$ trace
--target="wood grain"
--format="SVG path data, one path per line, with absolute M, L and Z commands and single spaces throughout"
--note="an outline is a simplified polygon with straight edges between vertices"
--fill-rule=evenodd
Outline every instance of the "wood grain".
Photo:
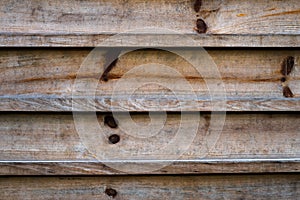
M 141 127 L 133 132 L 129 132 L 123 126 L 131 122 L 126 118 L 118 118 L 119 128 L 113 129 L 106 126 L 103 122 L 104 114 L 98 114 L 97 119 L 102 130 L 98 129 L 88 135 L 90 141 L 95 141 L 100 144 L 93 149 L 88 148 L 86 141 L 75 124 L 72 115 L 66 113 L 48 114 L 25 114 L 3 113 L 0 116 L 0 175 L 36 175 L 45 174 L 49 175 L 58 174 L 62 175 L 89 174 L 127 174 L 129 169 L 140 166 L 144 167 L 151 164 L 162 167 L 147 173 L 160 174 L 169 174 L 184 173 L 189 174 L 198 173 L 240 173 L 281 172 L 300 172 L 300 159 L 299 138 L 300 128 L 299 123 L 300 115 L 296 113 L 276 114 L 234 113 L 226 115 L 226 120 L 223 128 L 212 124 L 219 121 L 214 119 L 215 116 L 204 112 L 200 117 L 199 126 L 194 136 L 192 132 L 195 117 L 190 113 L 177 114 L 169 112 L 161 130 L 155 135 L 150 136 L 143 127 L 151 121 L 147 114 L 131 114 L 134 121 Z M 186 150 L 179 154 L 180 145 L 175 143 L 170 147 L 168 143 L 180 134 L 185 138 L 179 141 L 187 146 Z M 116 144 L 109 144 L 108 137 L 113 134 L 118 134 L 122 140 Z M 151 126 L 154 130 L 161 125 L 161 120 L 153 117 Z M 87 127 L 95 127 L 89 115 L 83 115 Z M 100 157 L 94 151 L 99 149 L 104 156 Z M 178 134 L 179 123 L 184 129 L 184 131 Z M 181 122 L 181 117 L 188 117 L 186 122 Z M 218 129 L 222 130 L 221 134 L 215 133 Z M 146 172 L 135 170 L 137 174 Z M 97 135 L 103 137 L 101 142 Z M 190 142 L 185 140 L 192 138 Z M 159 149 L 166 147 L 164 151 Z M 189 128 L 184 128 L 188 124 Z
M 21 177 L 0 178 L 0 185 L 1 199 L 40 199 L 42 195 L 44 199 L 147 199 L 205 199 L 292 199 L 299 197 L 300 175 L 280 174 L 278 175 L 243 175 L 201 176 L 140 176 L 92 177 L 33 177 L 19 178 Z M 114 189 L 117 193 L 116 198 L 109 197 L 105 192 L 106 189 Z
M 206 34 L 199 34 L 193 29 L 196 25 L 197 14 L 194 10 L 194 1 L 188 0 L 156 0 L 146 1 L 132 0 L 128 1 L 116 0 L 111 1 L 105 0 L 100 2 L 95 0 L 79 1 L 73 2 L 68 0 L 58 1 L 53 0 L 46 2 L 34 0 L 17 1 L 11 0 L 3 0 L 0 5 L 1 26 L 0 39 L 1 46 L 97 46 L 110 36 L 122 33 L 128 33 L 129 38 L 112 42 L 108 46 L 139 46 L 143 45 L 160 46 L 259 46 L 264 47 L 269 46 L 290 46 L 299 47 L 300 22 L 299 21 L 300 5 L 298 0 L 268 0 L 261 2 L 260 0 L 250 1 L 228 0 L 203 0 L 198 17 L 203 19 L 208 27 Z M 188 43 L 181 39 L 184 34 L 196 39 L 194 43 Z
M 21 161 L 17 162 L 11 161 L 0 162 L 0 174 L 5 176 L 44 175 L 48 176 L 59 175 L 130 175 L 134 174 L 141 175 L 169 175 L 182 174 L 187 175 L 210 174 L 238 174 L 261 173 L 280 173 L 284 172 L 293 173 L 299 173 L 300 169 L 300 163 L 299 159 L 290 159 L 286 160 L 280 159 L 269 159 L 261 160 L 249 159 L 245 160 L 241 159 L 230 160 L 226 159 L 218 160 L 203 160 L 199 159 L 199 160 L 184 161 L 180 160 L 169 163 L 167 166 L 151 171 L 127 171 L 127 166 L 135 166 L 131 169 L 140 168 L 149 165 L 149 162 L 144 162 L 122 161 L 122 163 L 109 163 L 115 167 L 107 166 L 104 162 L 90 161 L 85 161 L 81 162 L 73 161 L 69 162 L 59 161 L 42 162 L 44 161 L 33 162 L 29 161 Z M 157 161 L 153 162 L 157 166 L 164 166 L 165 163 Z M 121 171 L 121 170 L 123 166 L 126 171 Z
M 205 55 L 210 56 L 216 66 L 214 72 L 209 71 L 214 68 L 204 65 L 197 65 L 201 70 L 201 74 L 188 62 L 181 57 L 170 52 L 159 50 L 137 50 L 124 54 L 128 49 L 123 50 L 116 64 L 108 74 L 108 81 L 97 81 L 100 77 L 100 73 L 107 59 L 107 54 L 110 50 L 106 48 L 93 50 L 92 52 L 97 52 L 97 63 L 84 68 L 88 63 L 85 59 L 92 54 L 90 49 L 17 49 L 9 48 L 0 50 L 0 111 L 70 111 L 74 110 L 121 111 L 127 110 L 132 111 L 197 111 L 223 110 L 234 111 L 300 111 L 299 101 L 300 97 L 300 73 L 298 63 L 300 53 L 298 49 L 208 49 Z M 288 75 L 286 83 L 282 83 L 281 64 L 287 56 L 293 56 L 296 61 L 292 72 Z M 210 85 L 221 84 L 219 92 L 223 100 L 227 100 L 222 107 L 213 107 Z M 294 95 L 292 99 L 283 96 L 283 87 L 287 83 Z M 196 49 L 187 49 L 180 51 L 188 55 L 193 55 Z M 167 88 L 161 84 L 165 84 L 178 87 L 173 89 Z M 130 85 L 136 87 L 134 93 L 130 92 Z M 87 83 L 97 86 L 94 91 Z M 188 83 L 187 87 L 183 85 L 180 83 Z M 140 70 L 142 66 L 146 66 L 144 70 Z M 91 107 L 95 101 L 95 108 Z
M 17 47 L 21 46 L 26 47 L 105 47 L 142 47 L 186 47 L 232 47 L 300 47 L 300 35 L 242 35 L 220 34 L 204 34 L 198 35 L 197 33 L 193 34 L 155 34 L 145 33 L 143 34 L 127 34 L 85 35 L 72 34 L 64 35 L 49 35 L 45 34 L 41 35 L 33 34 L 20 35 L 10 34 L 0 34 L 0 47 Z

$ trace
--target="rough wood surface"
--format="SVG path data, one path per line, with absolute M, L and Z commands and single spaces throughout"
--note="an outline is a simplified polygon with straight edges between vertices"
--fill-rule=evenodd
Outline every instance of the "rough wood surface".
M 123 126 L 129 123 L 127 118 L 119 118 L 119 128 L 113 129 L 105 125 L 103 121 L 104 114 L 98 114 L 96 119 L 104 132 L 98 130 L 89 135 L 90 140 L 100 144 L 94 148 L 99 148 L 105 157 L 98 158 L 93 149 L 86 148 L 87 142 L 76 129 L 72 115 L 68 114 L 23 114 L 1 113 L 0 118 L 0 174 L 4 175 L 77 174 L 123 174 L 129 167 L 146 166 L 146 164 L 167 164 L 150 173 L 156 174 L 197 173 L 233 173 L 286 172 L 300 172 L 299 125 L 300 115 L 296 113 L 280 114 L 233 114 L 227 114 L 224 127 L 213 126 L 213 116 L 208 113 L 201 114 L 198 130 L 193 137 L 192 128 L 193 118 L 192 114 L 184 113 L 188 119 L 185 123 L 190 128 L 184 128 L 182 134 L 185 139 L 178 142 L 185 143 L 188 149 L 178 155 L 180 144 L 173 144 L 174 151 L 159 150 L 163 147 L 168 147 L 170 141 L 179 135 L 178 130 L 179 124 L 182 123 L 180 114 L 168 113 L 167 119 L 161 130 L 155 135 L 150 137 L 144 128 L 137 129 L 138 133 L 131 132 L 127 133 Z M 150 120 L 147 114 L 132 114 L 132 118 L 138 125 L 143 126 L 148 124 Z M 109 144 L 108 137 L 114 134 L 120 135 L 121 141 L 116 144 Z M 154 118 L 151 127 L 154 129 L 160 126 L 161 122 Z M 88 127 L 94 127 L 90 118 L 84 115 Z M 153 152 L 158 148 L 158 152 L 151 154 L 143 154 L 143 152 Z M 218 136 L 215 132 L 218 128 L 223 130 Z M 192 138 L 191 142 L 185 142 L 187 138 Z M 102 141 L 96 136 L 101 135 Z M 210 138 L 216 135 L 215 139 Z
M 140 199 L 214 199 L 283 199 L 292 200 L 297 199 L 300 195 L 299 191 L 300 183 L 300 175 L 278 174 L 280 175 L 243 175 L 201 176 L 136 176 L 126 177 L 128 176 L 105 177 L 33 177 L 19 178 L 21 177 L 0 178 L 0 185 L 1 199 L 40 199 L 41 195 L 45 199 Z M 114 198 L 108 194 L 112 195 L 116 192 Z
M 138 47 L 142 46 L 149 47 L 188 47 L 186 46 L 195 47 L 273 47 L 300 47 L 300 35 L 242 35 L 220 34 L 215 35 L 211 34 L 200 35 L 194 34 L 183 35 L 181 34 L 125 34 L 117 35 L 113 34 L 99 35 L 80 35 L 76 34 L 72 35 L 44 35 L 28 34 L 24 35 L 4 34 L 0 34 L 0 47 L 20 47 L 18 46 L 29 47 L 90 47 L 101 46 L 105 47 L 109 46 L 124 47 Z
M 92 161 L 91 162 L 87 161 L 79 162 L 73 161 L 69 162 L 59 161 L 41 162 L 43 161 L 33 162 L 27 161 L 11 162 L 13 161 L 0 162 L 0 174 L 5 176 L 42 175 L 52 176 L 53 175 L 128 175 L 135 174 L 168 175 L 183 174 L 187 175 L 206 174 L 221 174 L 225 173 L 236 174 L 261 173 L 280 173 L 284 172 L 295 173 L 300 173 L 300 159 L 290 159 L 286 160 L 280 159 L 273 159 L 257 160 L 253 159 L 247 160 L 240 159 L 230 160 L 225 159 L 217 160 L 200 160 L 186 161 L 179 160 L 171 163 L 171 164 L 153 171 L 143 171 L 135 172 L 121 171 L 122 165 L 141 167 L 150 163 L 148 162 L 122 162 L 121 164 L 113 163 L 113 166 L 117 168 L 109 167 L 102 162 Z M 158 166 L 166 165 L 163 162 L 154 162 Z
M 193 66 L 181 57 L 170 52 L 159 50 L 138 50 L 123 54 L 126 50 L 121 50 L 121 55 L 116 64 L 108 74 L 108 81 L 97 81 L 97 77 L 106 62 L 108 49 L 99 50 L 99 57 L 96 64 L 89 67 L 86 72 L 78 71 L 83 64 L 92 49 L 0 49 L 0 111 L 72 111 L 72 92 L 74 88 L 74 110 L 90 110 L 93 102 L 93 90 L 84 83 L 90 83 L 97 84 L 95 100 L 96 110 L 101 111 L 109 111 L 113 110 L 120 111 L 128 110 L 133 111 L 159 111 L 163 110 L 172 111 L 194 111 L 199 110 L 204 111 L 217 110 L 240 111 L 300 111 L 300 72 L 298 64 L 300 53 L 298 49 L 208 49 L 208 53 L 216 65 L 216 73 L 212 73 L 210 67 L 202 67 L 201 76 Z M 211 83 L 221 83 L 220 92 L 224 94 L 222 98 L 227 100 L 225 106 L 213 108 L 210 90 Z M 283 76 L 281 73 L 282 63 L 287 56 L 294 56 L 295 64 L 285 83 L 280 82 Z M 294 94 L 293 98 L 286 98 L 283 94 L 283 88 L 287 84 Z M 147 83 L 146 85 L 138 85 L 131 97 L 129 85 Z M 174 94 L 174 90 L 161 86 L 162 82 L 177 87 Z M 193 55 L 194 50 L 181 50 L 188 55 Z M 187 82 L 190 87 L 181 87 L 182 80 Z M 138 70 L 145 64 L 150 66 L 144 70 Z M 83 89 L 77 89 L 78 82 L 83 84 Z M 165 69 L 166 68 L 170 71 L 159 71 Z M 82 104 L 82 108 L 75 107 Z M 112 94 L 117 94 L 112 98 Z
M 156 0 L 146 1 L 132 0 L 128 1 L 116 0 L 106 0 L 102 1 L 90 0 L 73 2 L 68 0 L 58 1 L 53 0 L 49 1 L 26 0 L 22 1 L 4 0 L 0 4 L 0 24 L 2 28 L 0 32 L 0 40 L 1 46 L 96 46 L 110 36 L 126 32 L 134 35 L 127 39 L 116 41 L 109 45 L 142 46 L 140 45 L 165 46 L 262 46 L 299 46 L 300 21 L 299 23 L 300 4 L 298 0 L 269 0 L 263 1 L 258 0 L 250 1 L 228 0 L 203 0 L 199 13 L 194 12 L 194 0 Z M 198 33 L 194 30 L 197 18 L 202 18 L 208 26 L 207 32 L 198 37 Z M 187 43 L 180 39 L 182 35 L 174 36 L 180 40 L 174 38 L 173 34 L 180 34 L 189 35 L 195 39 L 195 43 Z M 154 37 L 143 34 L 147 28 L 146 33 L 158 34 Z

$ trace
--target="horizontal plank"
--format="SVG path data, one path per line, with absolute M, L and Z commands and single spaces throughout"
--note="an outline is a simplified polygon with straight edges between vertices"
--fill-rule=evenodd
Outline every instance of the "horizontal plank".
M 99 98 L 89 98 L 85 97 L 77 98 L 71 98 L 63 96 L 49 95 L 44 96 L 32 95 L 18 95 L 16 96 L 1 96 L 1 111 L 79 111 L 90 111 L 94 110 L 107 112 L 112 110 L 117 111 L 180 111 L 181 109 L 184 111 L 300 111 L 300 99 L 299 97 L 291 99 L 280 98 L 276 99 L 272 98 L 243 98 L 245 99 L 238 98 L 226 99 L 226 106 L 222 107 L 215 107 L 210 104 L 210 99 L 206 98 L 192 99 L 183 97 L 174 100 L 174 96 L 170 96 L 164 95 L 165 99 L 159 100 L 163 97 L 159 95 L 156 96 L 152 95 L 150 100 L 146 99 L 144 95 L 135 95 L 130 97 L 126 96 L 121 96 L 117 99 L 112 100 L 110 96 L 102 96 Z M 74 104 L 78 105 L 73 108 Z
M 27 114 L 1 113 L 0 118 L 0 174 L 5 175 L 70 174 L 127 174 L 135 173 L 139 174 L 148 173 L 158 174 L 191 173 L 221 173 L 300 172 L 299 125 L 300 115 L 296 113 L 277 114 L 233 113 L 228 113 L 223 127 L 222 124 L 223 113 L 202 113 L 199 120 L 199 115 L 195 113 L 168 113 L 165 123 L 160 116 L 151 115 L 151 123 L 148 114 L 131 113 L 131 118 L 124 117 L 117 115 L 118 128 L 111 128 L 104 123 L 105 114 L 98 113 L 96 119 L 86 114 L 81 116 L 68 114 Z M 109 137 L 112 135 L 117 135 L 121 138 L 117 144 L 111 144 Z M 131 119 L 135 122 L 132 126 Z M 93 124 L 95 119 L 97 125 Z
M 139 47 L 175 47 L 222 47 L 300 47 L 300 35 L 244 35 L 222 34 L 207 34 L 203 35 L 193 34 L 155 34 L 146 33 L 138 34 L 111 34 L 91 35 L 87 34 L 81 35 L 77 34 L 59 35 L 49 35 L 45 34 L 41 35 L 33 34 L 15 34 L 12 33 L 8 34 L 0 34 L 0 47 L 63 47 Z
M 280 173 L 284 172 L 295 173 L 300 173 L 300 158 L 296 159 L 224 159 L 214 160 L 210 159 L 206 160 L 201 159 L 197 160 L 178 160 L 173 162 L 167 161 L 165 163 L 161 161 L 151 161 L 157 166 L 166 166 L 152 171 L 143 170 L 145 166 L 149 165 L 149 161 L 132 162 L 126 161 L 111 163 L 112 167 L 106 165 L 107 162 L 87 161 L 78 162 L 74 161 L 67 162 L 63 161 L 51 161 L 47 162 L 39 161 L 36 162 L 32 161 L 0 161 L 0 174 L 5 176 L 41 175 L 99 175 L 109 175 L 148 174 L 159 175 L 166 174 L 164 175 L 187 174 L 220 174 L 224 173 L 237 174 L 260 173 Z M 127 166 L 134 166 L 133 169 L 139 167 L 139 171 L 135 172 L 131 171 L 120 171 L 124 165 Z
M 194 1 L 186 0 L 155 0 L 147 1 L 131 0 L 126 2 L 118 0 L 110 1 L 106 0 L 101 2 L 93 0 L 71 2 L 67 0 L 43 2 L 32 0 L 19 1 L 5 0 L 0 3 L 1 28 L 0 39 L 1 45 L 10 46 L 96 46 L 108 37 L 122 33 L 135 34 L 130 39 L 116 40 L 108 46 L 128 45 L 139 46 L 146 44 L 156 46 L 184 46 L 188 45 L 197 46 L 288 46 L 299 47 L 299 35 L 300 31 L 299 12 L 299 0 L 267 0 L 262 2 L 258 0 L 252 1 L 226 0 L 203 0 L 199 12 L 194 11 Z M 203 19 L 208 29 L 205 34 L 200 34 L 195 31 L 197 18 Z M 171 39 L 173 34 L 182 34 L 174 37 L 181 38 L 184 34 L 196 39 L 194 44 L 187 44 L 181 39 L 177 40 Z M 145 36 L 139 32 L 161 35 L 156 39 Z M 170 38 L 165 40 L 166 33 Z
M 243 176 L 239 175 L 207 176 L 140 176 L 92 177 L 20 177 L 0 178 L 0 186 L 1 198 L 6 199 L 40 199 L 41 195 L 45 199 L 134 199 L 225 199 L 296 199 L 299 197 L 300 175 L 278 174 L 280 175 L 247 175 Z
M 297 62 L 300 57 L 300 51 L 296 49 L 215 49 L 199 50 L 194 48 L 180 50 L 172 48 L 168 51 L 151 49 L 145 50 L 103 48 L 99 49 L 44 49 L 19 49 L 9 48 L 0 50 L 0 111 L 70 111 L 74 110 L 121 111 L 212 111 L 300 111 L 300 72 Z M 283 76 L 281 72 L 282 63 L 289 56 L 294 57 L 295 63 L 291 73 L 285 77 L 286 81 L 282 82 Z M 107 75 L 108 81 L 99 81 L 101 72 L 107 64 L 109 59 L 117 58 L 119 53 L 119 57 L 115 65 Z M 288 85 L 294 95 L 293 98 L 286 98 L 283 93 L 283 87 Z M 197 62 L 198 56 L 201 61 L 202 57 L 207 57 L 207 63 L 194 65 L 190 62 Z M 222 106 L 215 106 L 214 101 L 220 101 Z M 186 56 L 192 60 L 190 61 L 185 60 Z M 96 60 L 93 60 L 93 56 L 98 56 Z

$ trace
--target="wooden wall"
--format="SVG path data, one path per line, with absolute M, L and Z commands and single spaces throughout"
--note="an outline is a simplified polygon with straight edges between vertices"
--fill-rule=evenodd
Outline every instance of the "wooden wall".
M 300 195 L 300 32 L 300 0 L 130 0 L 46 0 L 1 0 L 0 5 L 0 194 L 0 199 L 229 199 L 298 199 Z M 204 56 L 209 57 L 200 73 L 186 57 L 194 61 Z M 132 119 L 138 126 L 133 129 L 127 129 Z M 187 83 L 190 87 L 183 87 L 181 83 Z M 159 130 L 155 135 L 151 135 L 153 130 Z M 150 66 L 136 70 L 145 64 Z M 99 137 L 100 128 L 104 134 Z M 110 112 L 115 112 L 115 120 Z M 169 70 L 163 71 L 165 65 Z M 82 120 L 86 125 L 80 126 Z M 123 115 L 129 111 L 131 115 Z

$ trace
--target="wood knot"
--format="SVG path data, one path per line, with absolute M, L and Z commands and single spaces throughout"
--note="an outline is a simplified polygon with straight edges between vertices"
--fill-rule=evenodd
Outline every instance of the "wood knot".
M 207 26 L 205 22 L 203 22 L 205 21 L 201 19 L 197 19 L 196 24 L 196 29 L 195 30 L 199 33 L 206 33 L 207 30 Z
M 120 140 L 120 136 L 116 134 L 112 134 L 114 135 L 109 136 L 109 141 L 111 144 L 115 144 L 119 142 Z
M 118 123 L 117 122 L 113 116 L 108 115 L 104 117 L 104 124 L 105 124 L 111 128 L 117 128 L 118 127 Z
M 283 76 L 280 80 L 282 81 L 280 82 L 286 82 L 286 78 L 284 77 Z
M 116 190 L 111 188 L 107 188 L 105 191 L 105 194 L 113 198 L 116 197 L 117 193 L 117 191 Z

